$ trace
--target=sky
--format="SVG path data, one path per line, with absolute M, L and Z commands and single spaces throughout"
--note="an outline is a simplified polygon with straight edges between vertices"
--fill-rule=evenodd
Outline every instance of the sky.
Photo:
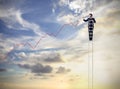
M 93 56 L 94 70 L 93 72 L 94 76 L 93 81 L 95 89 L 120 89 L 120 77 L 119 79 L 120 72 L 119 68 L 120 60 L 119 61 L 120 55 L 120 40 L 119 42 L 120 36 L 120 20 L 119 22 L 120 16 L 120 0 L 0 0 L 0 88 L 3 89 L 88 89 L 88 66 L 89 58 L 92 53 L 92 50 L 88 48 L 90 43 L 88 40 L 88 34 L 87 23 L 83 22 L 83 17 L 87 18 L 90 12 L 92 12 L 95 19 L 97 23 L 96 22 L 94 30 L 93 51 Z

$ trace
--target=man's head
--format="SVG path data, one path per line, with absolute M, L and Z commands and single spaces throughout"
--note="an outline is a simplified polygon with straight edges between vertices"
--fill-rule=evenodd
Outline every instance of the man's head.
M 89 17 L 92 17 L 94 15 L 91 13 L 90 12 Z

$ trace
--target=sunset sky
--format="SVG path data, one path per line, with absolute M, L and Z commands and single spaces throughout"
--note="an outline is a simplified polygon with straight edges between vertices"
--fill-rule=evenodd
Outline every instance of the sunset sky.
M 119 57 L 120 59 L 120 24 L 120 0 L 0 0 L 0 89 L 88 89 L 88 64 L 89 56 L 92 52 L 88 47 L 88 34 L 87 23 L 83 22 L 83 17 L 87 17 L 91 11 L 93 15 L 97 22 L 94 29 L 93 53 L 94 67 L 94 89 L 119 89 L 120 85 L 120 77 L 119 79 L 120 73 L 119 67 L 120 62 Z

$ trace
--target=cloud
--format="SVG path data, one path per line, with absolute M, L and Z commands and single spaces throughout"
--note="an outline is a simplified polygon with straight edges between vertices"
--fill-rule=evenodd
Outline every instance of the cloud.
M 64 6 L 69 4 L 69 0 L 59 0 L 58 4 L 61 6 Z
M 51 73 L 53 69 L 51 66 L 47 65 L 45 66 L 39 63 L 37 63 L 33 65 L 25 64 L 18 64 L 19 67 L 22 68 L 31 70 L 31 73 L 40 74 Z
M 28 64 L 18 64 L 19 67 L 26 69 L 30 69 L 32 67 Z
M 10 8 L 6 8 L 8 9 L 4 8 L 0 9 L 0 18 L 5 24 L 9 29 L 20 30 L 32 30 L 35 34 L 40 35 L 41 35 L 42 31 L 39 30 L 41 29 L 39 25 L 32 22 L 30 22 L 24 19 L 23 16 L 25 13 L 26 12 L 23 13 L 20 9 L 16 9 L 11 7 Z
M 113 7 L 117 7 L 120 5 L 118 4 L 116 5 L 115 3 L 119 3 L 119 1 L 117 0 L 116 1 L 112 0 L 106 0 L 102 1 L 98 0 L 83 0 L 85 1 L 81 0 L 70 0 L 72 1 L 68 0 L 59 0 L 59 5 L 61 6 L 62 10 L 59 14 L 57 19 L 58 19 L 58 21 L 62 19 L 63 17 L 63 22 L 67 22 L 65 21 L 70 19 L 70 16 L 74 16 L 71 18 L 76 19 L 80 19 L 85 16 L 88 16 L 88 13 L 92 12 L 96 15 L 95 16 L 99 15 L 99 16 L 104 14 L 103 10 L 107 10 L 107 8 L 112 8 L 108 6 L 110 6 L 110 4 L 113 4 L 117 6 L 113 6 Z M 66 11 L 65 7 L 66 8 L 72 11 L 74 13 L 72 13 L 67 10 L 68 11 Z M 75 17 L 77 14 L 78 16 L 77 18 Z M 68 12 L 69 13 L 64 13 L 64 12 Z M 97 11 L 102 10 L 99 12 Z M 62 16 L 59 16 L 60 15 L 62 14 Z
M 10 56 L 14 49 L 14 45 L 13 44 L 15 40 L 14 38 L 12 39 L 8 38 L 10 39 L 3 37 L 5 36 L 1 36 L 0 43 L 0 48 L 1 46 L 0 51 L 0 62 L 4 62 L 9 61 L 8 59 L 10 58 L 11 61 L 12 59 Z
M 82 1 L 83 0 L 73 0 L 75 1 L 71 1 L 69 4 L 69 9 L 73 11 L 75 12 L 73 13 L 82 13 L 80 12 L 84 10 L 86 6 L 85 5 L 86 0 Z
M 51 73 L 52 71 L 52 67 L 47 65 L 48 66 L 44 66 L 41 64 L 35 64 L 37 65 L 33 65 L 31 68 L 31 72 L 36 73 Z
M 62 16 L 62 14 L 58 16 L 57 19 L 58 22 L 70 23 L 74 21 L 75 17 L 71 14 L 65 15 L 63 14 Z
M 6 72 L 7 70 L 8 69 L 2 68 L 0 68 L 0 72 Z
M 70 69 L 67 69 L 63 67 L 59 67 L 56 73 L 58 73 L 62 74 L 67 73 L 71 71 Z
M 61 7 L 65 6 L 70 10 L 74 12 L 74 14 L 80 14 L 84 13 L 93 8 L 93 6 L 94 0 L 83 0 L 85 1 L 81 0 L 70 0 L 72 1 L 68 0 L 60 0 L 59 3 L 59 4 Z
M 56 53 L 51 53 L 47 55 L 46 55 L 44 59 L 42 59 L 46 62 L 51 63 L 59 62 L 63 62 L 62 58 L 61 58 L 60 54 Z
M 5 61 L 6 57 L 6 54 L 2 53 L 0 55 L 0 63 Z
M 17 53 L 17 52 L 14 53 L 18 59 L 19 58 L 22 62 L 23 60 L 23 63 L 31 63 L 29 64 L 37 63 L 41 63 L 41 62 L 49 64 L 47 63 L 64 63 L 64 61 L 61 56 L 60 53 L 54 52 L 48 50 L 47 52 L 47 50 L 43 51 L 45 50 L 39 51 L 40 50 L 36 51 L 31 51 L 33 52 L 29 51 L 24 52 L 22 51 Z

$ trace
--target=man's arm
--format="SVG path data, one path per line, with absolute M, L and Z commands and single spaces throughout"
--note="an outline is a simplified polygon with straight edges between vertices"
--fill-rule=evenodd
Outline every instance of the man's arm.
M 96 23 L 95 17 L 94 19 L 93 17 L 94 23 Z
M 87 19 L 83 19 L 83 21 L 87 22 L 89 20 Z

